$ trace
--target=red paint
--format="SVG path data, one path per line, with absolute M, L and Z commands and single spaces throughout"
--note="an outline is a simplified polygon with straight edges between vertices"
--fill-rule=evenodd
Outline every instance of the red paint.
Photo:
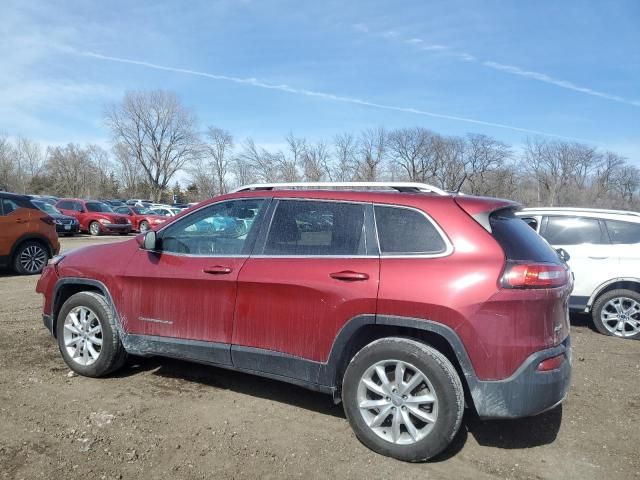
M 362 314 L 380 314 L 410 317 L 438 322 L 452 328 L 461 339 L 479 379 L 502 379 L 511 375 L 531 353 L 556 345 L 567 337 L 569 330 L 566 302 L 572 285 L 566 284 L 552 288 L 521 289 L 503 288 L 500 283 L 506 264 L 505 255 L 495 238 L 469 215 L 515 205 L 505 200 L 374 191 L 297 191 L 244 192 L 217 197 L 208 203 L 234 198 L 267 197 L 306 198 L 357 201 L 410 206 L 427 212 L 447 234 L 454 252 L 441 258 L 332 258 L 192 257 L 152 253 L 140 249 L 135 240 L 112 245 L 91 247 L 69 254 L 58 267 L 60 277 L 77 276 L 101 280 L 110 291 L 127 332 L 230 343 L 273 350 L 316 361 L 326 361 L 337 334 L 349 319 Z M 38 284 L 38 291 L 45 294 L 45 313 L 50 313 L 55 272 L 49 267 Z M 173 223 L 191 212 L 186 212 L 167 221 Z M 139 317 L 162 321 L 148 322 Z
M 146 221 L 150 228 L 153 229 L 158 228 L 170 218 L 165 216 L 153 214 L 140 214 L 135 211 L 133 207 L 127 206 L 125 207 L 118 207 L 118 210 L 123 209 L 121 210 L 127 209 L 129 213 L 126 214 L 122 213 L 122 215 L 126 215 L 131 222 L 132 226 L 132 230 L 136 232 L 140 232 L 140 222 Z
M 62 198 L 56 203 L 56 207 L 65 215 L 71 216 L 76 218 L 80 225 L 80 230 L 84 232 L 88 232 L 89 226 L 92 222 L 97 222 L 100 226 L 100 233 L 111 233 L 113 230 L 101 223 L 101 220 L 105 220 L 112 224 L 128 224 L 128 216 L 109 212 L 91 212 L 87 210 L 86 203 L 97 203 L 94 201 L 87 201 L 82 199 L 66 198 Z M 83 210 L 81 211 L 66 209 L 60 207 L 61 202 L 65 202 L 66 201 L 71 201 L 80 204 Z

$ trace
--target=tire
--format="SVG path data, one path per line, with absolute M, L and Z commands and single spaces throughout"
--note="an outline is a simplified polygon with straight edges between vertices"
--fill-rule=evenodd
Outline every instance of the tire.
M 447 448 L 454 438 L 460 427 L 464 410 L 464 395 L 461 381 L 453 365 L 443 354 L 429 346 L 411 339 L 393 337 L 377 340 L 366 346 L 356 354 L 349 364 L 343 378 L 342 397 L 346 415 L 358 439 L 366 446 L 377 453 L 404 461 L 415 462 L 424 461 L 435 456 Z M 390 374 L 393 379 L 387 377 L 389 383 L 386 389 L 375 367 L 382 367 L 385 375 Z M 395 377 L 396 367 L 399 363 L 404 366 L 402 382 L 397 383 Z M 412 388 L 413 372 L 422 372 L 425 379 Z M 364 383 L 363 378 L 377 385 L 378 394 Z M 371 401 L 372 409 L 361 409 L 360 404 Z M 415 429 L 412 436 L 406 422 L 411 423 Z M 429 393 L 435 400 L 421 402 L 416 399 L 429 400 Z M 385 406 L 373 406 L 375 401 Z M 397 391 L 391 391 L 397 386 L 401 388 Z
M 592 311 L 592 318 L 595 327 L 601 334 L 623 338 L 640 339 L 640 293 L 632 290 L 622 289 L 617 289 L 605 293 L 599 296 L 593 306 Z M 620 320 L 616 320 L 616 317 L 621 314 L 625 316 Z
M 119 338 L 117 324 L 110 307 L 103 296 L 95 292 L 87 292 L 74 293 L 63 305 L 59 313 L 56 328 L 56 334 L 59 348 L 65 362 L 71 370 L 81 375 L 89 377 L 99 377 L 104 376 L 117 370 L 123 366 L 127 358 L 127 354 Z M 100 326 L 100 331 L 96 332 L 96 326 Z M 97 344 L 96 340 L 100 341 L 101 345 Z
M 101 235 L 100 226 L 99 222 L 95 221 L 92 221 L 89 225 L 88 230 L 91 236 L 97 236 Z
M 148 222 L 143 220 L 143 221 L 140 222 L 139 227 L 139 232 L 142 233 L 146 233 L 149 229 L 149 224 Z
M 15 272 L 21 275 L 32 275 L 41 273 L 43 269 L 47 264 L 50 257 L 49 249 L 42 243 L 37 241 L 28 241 L 19 245 L 14 254 L 13 261 L 13 267 Z

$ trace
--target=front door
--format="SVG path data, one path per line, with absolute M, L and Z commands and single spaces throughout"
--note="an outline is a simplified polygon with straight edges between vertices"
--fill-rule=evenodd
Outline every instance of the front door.
M 267 202 L 261 198 L 223 201 L 200 209 L 161 230 L 158 234 L 157 251 L 138 250 L 124 272 L 119 304 L 123 306 L 123 323 L 128 333 L 229 344 L 231 340 L 238 276 L 250 252 Z
M 0 197 L 0 258 L 0 263 L 9 263 L 11 251 L 16 242 L 20 237 L 28 232 L 28 226 L 30 218 L 30 213 L 29 209 L 23 207 L 14 199 Z
M 328 358 L 333 342 L 341 328 L 351 319 L 359 315 L 375 315 L 379 270 L 379 255 L 372 250 L 375 240 L 373 229 L 366 229 L 372 219 L 371 204 L 342 202 L 282 199 L 274 201 L 274 211 L 268 233 L 262 236 L 255 253 L 248 259 L 238 278 L 238 296 L 233 337 L 234 348 L 241 346 L 282 353 L 309 360 L 325 362 Z M 234 364 L 244 367 L 242 355 L 233 353 Z M 261 370 L 268 371 L 270 363 L 260 365 Z

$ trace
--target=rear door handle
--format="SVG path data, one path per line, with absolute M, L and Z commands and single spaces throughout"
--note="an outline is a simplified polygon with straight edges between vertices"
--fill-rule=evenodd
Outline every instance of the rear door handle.
M 212 274 L 216 275 L 225 274 L 229 274 L 232 272 L 232 268 L 224 266 L 216 265 L 217 266 L 205 267 L 203 270 L 204 273 Z
M 599 260 L 606 259 L 610 258 L 607 256 L 589 256 L 590 259 Z
M 26 219 L 16 219 L 16 223 L 22 224 L 27 223 L 30 221 Z
M 330 273 L 330 277 L 338 280 L 347 281 L 363 281 L 369 279 L 369 275 L 365 273 L 360 272 L 348 271 L 343 271 L 339 272 Z

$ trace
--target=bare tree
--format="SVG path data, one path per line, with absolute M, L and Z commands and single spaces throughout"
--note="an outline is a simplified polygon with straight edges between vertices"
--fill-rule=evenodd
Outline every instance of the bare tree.
M 127 92 L 121 103 L 108 106 L 105 116 L 107 124 L 112 133 L 114 142 L 124 144 L 129 152 L 142 166 L 147 178 L 154 199 L 158 200 L 175 174 L 196 156 L 200 154 L 200 143 L 196 130 L 196 120 L 194 114 L 183 105 L 174 93 L 160 90 L 152 91 Z
M 13 147 L 8 138 L 4 135 L 0 135 L 0 190 L 10 191 L 15 189 L 18 183 L 17 179 L 15 161 L 15 152 Z
M 496 187 L 488 181 L 490 173 L 501 168 L 511 156 L 512 153 L 508 145 L 486 135 L 480 134 L 468 134 L 466 138 L 465 153 L 465 164 L 467 172 L 467 177 L 465 183 L 468 187 L 468 193 L 476 195 L 487 195 L 491 193 L 491 188 Z
M 272 153 L 263 148 L 257 146 L 252 138 L 247 138 L 243 144 L 243 148 L 238 157 L 248 165 L 253 172 L 255 177 L 260 181 L 265 182 L 274 182 L 279 180 L 279 173 L 276 166 L 282 162 L 282 153 Z
M 385 161 L 387 150 L 387 133 L 383 127 L 377 127 L 379 128 L 366 130 L 361 133 L 359 147 L 359 154 L 357 159 L 356 174 L 359 180 L 368 181 L 375 181 L 379 179 L 382 174 L 383 161 Z
M 320 142 L 306 146 L 303 155 L 303 161 L 304 177 L 306 181 L 315 182 L 326 180 L 331 180 L 331 175 L 329 162 L 330 158 L 329 151 L 326 144 L 322 140 Z
M 217 127 L 209 126 L 206 135 L 208 141 L 206 146 L 208 153 L 212 160 L 213 171 L 216 181 L 217 193 L 223 194 L 227 192 L 227 177 L 230 159 L 234 145 L 232 135 L 226 130 Z
M 332 178 L 336 181 L 352 181 L 356 176 L 357 163 L 356 159 L 358 147 L 355 137 L 352 134 L 346 133 L 335 135 L 333 143 L 334 145 L 334 151 L 336 160 L 333 169 Z
M 427 162 L 430 145 L 433 135 L 430 131 L 420 127 L 414 128 L 404 128 L 391 131 L 388 136 L 388 148 L 394 163 L 398 165 L 405 171 L 407 176 L 410 181 L 421 182 L 427 181 Z

